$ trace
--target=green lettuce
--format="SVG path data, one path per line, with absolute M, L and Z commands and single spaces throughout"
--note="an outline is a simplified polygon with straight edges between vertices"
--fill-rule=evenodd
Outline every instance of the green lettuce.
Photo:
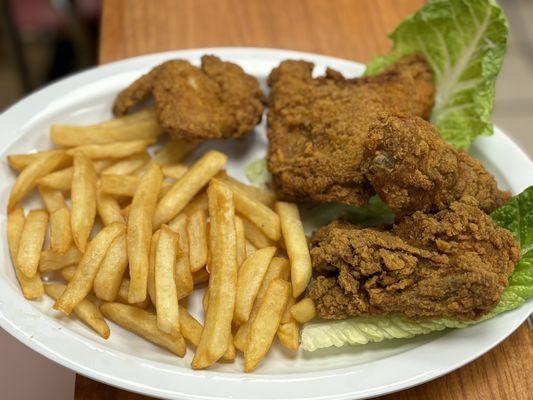
M 245 169 L 245 173 L 247 178 L 253 185 L 260 186 L 265 186 L 271 179 L 271 175 L 267 167 L 267 162 L 266 158 L 261 158 L 253 161 L 248 164 Z
M 433 70 L 436 83 L 436 100 L 430 121 L 436 126 L 445 140 L 457 147 L 467 149 L 477 135 L 492 135 L 493 127 L 490 119 L 494 103 L 496 77 L 501 67 L 506 47 L 508 32 L 508 25 L 504 13 L 494 0 L 430 0 L 426 5 L 402 22 L 389 36 L 393 41 L 393 48 L 390 54 L 376 58 L 367 65 L 366 75 L 373 75 L 381 72 L 402 56 L 416 52 L 423 53 L 426 57 Z
M 509 280 L 509 285 L 502 295 L 499 304 L 479 321 L 465 322 L 447 319 L 416 321 L 409 320 L 401 316 L 357 317 L 342 321 L 324 322 L 318 322 L 307 324 L 302 331 L 302 341 L 301 346 L 304 350 L 311 351 L 324 347 L 363 344 L 396 338 L 408 338 L 418 335 L 442 330 L 446 328 L 461 328 L 493 317 L 503 312 L 515 309 L 533 296 L 533 185 L 521 193 L 511 198 L 508 203 L 493 212 L 491 216 L 496 223 L 509 230 L 520 244 L 521 258 Z

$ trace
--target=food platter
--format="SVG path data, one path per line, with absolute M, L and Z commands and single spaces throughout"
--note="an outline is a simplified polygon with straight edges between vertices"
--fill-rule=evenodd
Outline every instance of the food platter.
M 51 299 L 28 302 L 21 296 L 12 267 L 4 235 L 2 242 L 0 277 L 0 326 L 26 345 L 54 361 L 81 374 L 124 389 L 162 398 L 181 399 L 350 399 L 371 397 L 411 387 L 447 373 L 485 353 L 514 331 L 533 310 L 532 300 L 517 309 L 466 329 L 452 330 L 406 340 L 390 341 L 358 347 L 320 350 L 312 353 L 300 352 L 294 355 L 277 346 L 253 374 L 242 374 L 242 359 L 233 364 L 218 364 L 207 371 L 193 371 L 189 368 L 191 353 L 180 359 L 111 323 L 111 336 L 106 342 L 76 320 L 63 317 L 51 309 Z M 87 124 L 109 118 L 111 105 L 117 92 L 142 73 L 168 59 L 182 58 L 198 64 L 202 54 L 213 54 L 238 64 L 247 72 L 257 77 L 265 90 L 265 79 L 271 69 L 287 58 L 304 59 L 316 63 L 315 73 L 322 73 L 328 65 L 349 77 L 361 74 L 365 66 L 354 62 L 318 55 L 281 50 L 246 48 L 211 48 L 161 53 L 129 59 L 99 67 L 68 78 L 43 89 L 16 104 L 0 116 L 2 155 L 48 148 L 48 127 L 53 123 Z M 531 183 L 532 163 L 519 147 L 500 130 L 496 129 L 494 135 L 477 139 L 471 152 L 496 176 L 501 187 L 518 194 Z M 264 156 L 266 149 L 265 120 L 254 133 L 242 141 L 205 143 L 193 154 L 193 160 L 210 148 L 216 148 L 229 155 L 228 174 L 245 181 L 244 167 L 251 161 Z M 15 175 L 4 161 L 0 170 L 2 191 L 7 194 Z M 201 294 L 188 300 L 192 312 L 201 310 Z M 1 230 L 5 231 L 6 215 L 2 210 Z M 3 195 L 0 207 L 6 209 L 7 195 Z

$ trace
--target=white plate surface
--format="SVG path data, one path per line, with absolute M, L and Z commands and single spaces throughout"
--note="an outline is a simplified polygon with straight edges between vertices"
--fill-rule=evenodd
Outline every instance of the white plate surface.
M 168 399 L 356 399 L 376 396 L 413 386 L 447 373 L 478 357 L 493 347 L 515 330 L 533 309 L 533 301 L 489 321 L 465 329 L 448 331 L 407 340 L 388 341 L 365 346 L 292 354 L 277 345 L 253 374 L 242 374 L 242 359 L 233 364 L 220 364 L 207 371 L 192 371 L 189 367 L 192 350 L 182 360 L 113 324 L 110 339 L 105 341 L 74 319 L 62 317 L 51 309 L 51 300 L 27 302 L 20 293 L 9 257 L 5 233 L 0 242 L 0 326 L 32 349 L 65 366 L 91 378 L 132 391 Z M 358 76 L 365 68 L 360 64 L 331 57 L 280 50 L 245 48 L 211 48 L 161 53 L 121 61 L 86 71 L 49 86 L 22 100 L 0 116 L 0 146 L 2 150 L 0 172 L 1 203 L 0 232 L 5 232 L 7 198 L 15 177 L 5 161 L 6 154 L 49 148 L 48 128 L 51 123 L 66 122 L 81 124 L 100 121 L 110 117 L 110 107 L 117 92 L 141 74 L 163 61 L 174 58 L 185 58 L 196 64 L 204 53 L 215 54 L 226 60 L 238 63 L 249 73 L 255 75 L 265 88 L 265 79 L 271 69 L 287 58 L 305 59 L 316 63 L 316 73 L 322 73 L 327 65 L 349 76 Z M 496 176 L 501 186 L 518 193 L 533 182 L 532 163 L 519 147 L 497 128 L 493 136 L 476 140 L 472 151 Z M 197 156 L 210 147 L 216 147 L 230 154 L 229 173 L 244 180 L 243 168 L 248 162 L 265 154 L 266 142 L 264 123 L 243 142 L 206 143 L 196 152 Z M 190 308 L 197 314 L 200 308 L 200 294 L 190 300 Z

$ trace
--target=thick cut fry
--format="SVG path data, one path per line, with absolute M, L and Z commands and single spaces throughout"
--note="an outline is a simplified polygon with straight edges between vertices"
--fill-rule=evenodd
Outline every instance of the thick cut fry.
M 150 246 L 148 278 L 147 287 L 148 294 L 152 303 L 152 304 L 156 305 L 156 298 L 155 275 L 155 260 L 158 241 L 160 233 L 160 229 L 152 235 Z
M 69 167 L 51 173 L 37 179 L 36 182 L 38 185 L 53 189 L 64 191 L 70 191 L 72 182 L 73 171 L 74 171 L 73 167 Z M 93 163 L 94 169 L 97 174 L 112 164 L 112 160 L 94 160 Z
M 248 218 L 252 222 L 270 239 L 277 242 L 281 237 L 280 220 L 277 214 L 267 206 L 259 201 L 251 197 L 245 192 L 245 191 L 235 186 L 229 187 L 233 191 L 235 207 L 238 213 Z M 215 177 L 213 181 L 226 185 L 228 185 Z
M 243 223 L 245 234 L 246 239 L 255 247 L 259 249 L 266 247 L 273 246 L 274 242 L 267 238 L 265 234 L 253 223 L 246 218 L 241 218 Z
M 186 157 L 198 146 L 198 142 L 193 142 L 177 139 L 179 140 L 171 140 L 157 152 L 155 154 L 153 158 L 154 162 L 162 166 L 164 165 L 173 164 L 177 163 L 181 161 Z
M 280 218 L 284 239 L 291 266 L 291 276 L 293 296 L 298 297 L 306 288 L 310 280 L 312 271 L 311 259 L 307 242 L 304 232 L 297 205 L 293 203 L 281 202 L 276 202 L 276 210 Z
M 288 260 L 284 259 L 285 258 L 274 257 L 271 262 L 265 275 L 255 301 L 248 321 L 240 326 L 235 336 L 234 341 L 235 347 L 244 353 L 248 339 L 248 335 L 251 324 L 255 318 L 267 290 L 271 282 L 276 279 L 288 280 L 290 270 Z
M 18 208 L 8 214 L 7 221 L 7 234 L 8 244 L 16 276 L 22 291 L 24 297 L 29 300 L 37 299 L 43 295 L 44 291 L 41 279 L 38 273 L 30 278 L 27 277 L 21 272 L 16 263 L 20 239 L 25 223 L 24 209 Z
M 100 265 L 112 241 L 119 235 L 123 234 L 125 230 L 125 225 L 117 223 L 103 228 L 88 244 L 85 252 L 76 270 L 74 277 L 68 284 L 67 288 L 54 305 L 54 308 L 63 312 L 64 314 L 69 315 L 77 304 L 89 294 L 93 286 L 94 280 Z
M 96 305 L 91 301 L 87 299 L 83 299 L 73 310 L 74 314 L 83 322 L 105 339 L 108 339 L 110 334 L 110 330 L 102 314 Z M 60 297 L 66 288 L 66 286 L 61 284 L 47 284 L 44 288 L 47 295 L 56 300 Z
M 46 187 L 39 186 L 39 192 L 44 203 L 45 207 L 49 214 L 51 214 L 59 209 L 67 207 L 63 193 L 59 190 L 55 189 L 51 189 Z
M 188 169 L 185 165 L 179 164 L 170 164 L 172 165 L 168 165 L 162 166 L 163 175 L 166 177 L 171 178 L 177 180 L 181 178 L 188 170 Z
M 111 195 L 102 192 L 101 188 L 97 188 L 97 210 L 100 217 L 104 225 L 109 225 L 116 222 L 125 223 L 126 221 L 123 215 L 122 215 L 120 206 L 117 200 Z
M 148 275 L 150 246 L 152 235 L 152 223 L 156 202 L 163 176 L 160 168 L 157 164 L 153 164 L 150 168 L 141 178 L 132 201 L 128 220 L 127 237 L 128 253 L 130 277 L 131 281 L 128 299 L 130 303 L 137 303 L 146 300 Z
M 246 257 L 247 257 L 257 250 L 257 248 L 247 240 L 245 241 Z
M 19 246 L 17 252 L 17 260 L 16 264 L 25 276 L 29 278 L 33 277 L 37 272 L 41 251 L 44 243 L 48 221 L 48 214 L 43 210 L 31 210 L 26 219 L 19 241 Z
M 227 350 L 229 341 L 231 337 L 231 326 L 235 301 L 237 275 L 236 246 L 233 197 L 231 191 L 221 185 L 211 184 L 208 189 L 210 224 L 210 254 L 211 271 L 209 285 L 209 303 L 201 339 L 191 365 L 194 369 L 205 368 L 217 361 Z
M 132 197 L 135 193 L 140 181 L 140 177 L 133 175 L 103 175 L 100 180 L 100 187 L 102 192 L 110 195 Z M 161 183 L 158 199 L 168 192 L 173 185 L 169 182 L 165 181 Z
M 157 345 L 165 348 L 180 357 L 184 357 L 186 350 L 185 341 L 181 335 L 174 336 L 160 331 L 157 326 L 157 319 L 156 315 L 136 307 L 125 305 L 118 303 L 104 303 L 99 307 L 104 316 L 114 322 L 126 329 L 136 334 Z
M 100 299 L 106 301 L 115 301 L 118 292 L 123 279 L 124 273 L 128 265 L 127 247 L 125 235 L 119 235 L 112 242 L 100 266 L 94 281 L 93 288 L 95 295 Z
M 64 207 L 55 211 L 50 214 L 50 247 L 52 251 L 59 253 L 65 253 L 68 249 L 72 247 L 73 241 L 72 233 L 71 229 L 70 212 L 67 207 Z
M 80 152 L 76 152 L 73 157 L 74 161 L 74 166 L 71 189 L 71 222 L 72 234 L 74 242 L 80 251 L 84 252 L 88 240 L 93 227 L 94 221 L 96 214 L 96 174 L 91 160 L 84 154 Z
M 281 324 L 287 323 L 295 320 L 292 315 L 290 311 L 290 309 L 296 302 L 295 298 L 291 296 L 290 296 L 287 302 L 285 311 L 284 312 L 281 320 Z
M 208 205 L 207 192 L 203 191 L 198 194 L 183 208 L 182 213 L 188 216 L 192 215 L 194 213 L 199 210 L 208 211 Z
M 86 126 L 62 125 L 52 125 L 50 137 L 52 142 L 56 145 L 66 147 L 70 147 L 94 144 L 103 144 L 126 141 L 157 139 L 163 132 L 161 127 L 158 123 L 154 112 L 151 110 L 151 115 L 144 113 L 141 118 L 137 117 L 127 120 L 135 114 L 112 121 L 108 121 L 98 124 Z
M 242 219 L 236 216 L 235 221 L 235 226 L 237 245 L 237 263 L 240 269 L 242 264 L 247 257 L 246 252 L 246 240 L 243 222 Z
M 202 269 L 193 273 L 193 282 L 195 286 L 203 283 L 208 281 L 209 279 L 209 274 L 206 268 L 202 268 Z
M 202 298 L 202 305 L 204 313 L 205 314 L 206 314 L 208 309 L 209 303 L 209 288 L 206 288 L 206 289 Z
M 244 352 L 245 372 L 250 372 L 254 370 L 269 350 L 278 329 L 282 315 L 285 309 L 286 303 L 290 295 L 290 283 L 280 279 L 276 279 L 271 282 L 255 318 L 251 325 L 248 338 L 248 342 Z
M 10 195 L 8 209 L 12 210 L 18 202 L 22 200 L 36 185 L 36 180 L 41 177 L 57 169 L 65 166 L 72 161 L 70 156 L 59 150 L 51 152 L 45 156 L 37 158 L 28 165 L 18 176 L 14 184 Z
M 169 222 L 169 227 L 178 234 L 178 247 L 181 251 L 176 260 L 175 267 L 175 281 L 178 299 L 186 298 L 193 291 L 194 287 L 193 279 L 189 259 L 189 246 L 186 227 L 187 219 L 185 215 L 181 214 Z
M 187 173 L 173 185 L 169 192 L 158 202 L 155 212 L 154 219 L 154 226 L 158 228 L 161 224 L 166 223 L 180 213 L 187 204 L 209 181 L 223 167 L 227 160 L 227 156 L 217 151 L 209 151 L 189 169 Z
M 144 153 L 135 154 L 118 161 L 110 166 L 106 168 L 102 171 L 102 175 L 124 175 L 131 174 L 146 165 L 150 161 L 150 157 L 148 153 L 144 151 Z
M 234 321 L 238 324 L 242 324 L 248 320 L 255 300 L 260 288 L 262 282 L 270 263 L 276 251 L 276 247 L 269 247 L 258 250 L 246 259 L 240 268 L 238 276 L 235 308 L 234 315 Z
M 309 298 L 305 298 L 295 304 L 290 308 L 290 312 L 294 319 L 299 323 L 303 324 L 315 318 L 316 314 L 316 310 L 314 302 Z
M 195 272 L 201 270 L 207 263 L 208 252 L 207 229 L 207 217 L 205 211 L 199 210 L 187 217 L 187 236 L 189 247 L 189 253 L 190 271 Z
M 281 344 L 285 347 L 291 350 L 298 350 L 299 344 L 300 329 L 296 321 L 292 321 L 287 323 L 283 323 L 278 327 L 277 336 Z
M 46 151 L 24 154 L 20 154 L 8 155 L 7 158 L 10 167 L 18 171 L 22 171 L 25 168 L 31 163 L 37 159 L 41 158 L 45 158 L 51 154 L 59 152 L 57 150 L 50 150 Z
M 155 259 L 155 271 L 156 305 L 157 325 L 161 331 L 175 335 L 180 333 L 178 299 L 174 274 L 174 266 L 177 255 L 178 234 L 165 225 L 163 225 L 160 230 L 159 238 L 157 243 Z
M 75 246 L 71 246 L 65 253 L 59 253 L 49 250 L 42 251 L 40 255 L 39 266 L 39 271 L 43 272 L 52 271 L 58 270 L 67 267 L 78 264 L 81 260 L 82 254 Z
M 276 202 L 276 198 L 275 194 L 271 191 L 267 189 L 255 186 L 250 185 L 243 183 L 228 175 L 225 171 L 221 171 L 216 177 L 218 179 L 222 181 L 226 184 L 231 188 L 237 188 L 243 191 L 249 196 L 254 199 L 261 202 L 270 207 Z
M 75 147 L 67 151 L 67 153 L 72 155 L 76 152 L 81 152 L 91 159 L 117 159 L 127 157 L 136 154 L 145 152 L 147 147 L 156 142 L 153 140 L 131 140 L 133 141 L 116 142 L 108 144 L 92 144 Z

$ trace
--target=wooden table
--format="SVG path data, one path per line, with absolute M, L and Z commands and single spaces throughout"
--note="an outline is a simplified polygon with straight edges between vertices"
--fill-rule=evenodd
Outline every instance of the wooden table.
M 253 46 L 291 49 L 326 54 L 364 62 L 388 51 L 391 46 L 386 36 L 403 18 L 418 8 L 424 2 L 420 0 L 137 0 L 106 0 L 104 4 L 101 29 L 100 62 L 104 63 L 142 54 L 175 49 L 220 46 Z M 513 335 L 483 357 L 446 376 L 415 388 L 380 398 L 389 400 L 448 399 L 530 399 L 533 392 L 531 381 L 533 374 L 533 337 L 525 323 Z M 148 399 L 146 397 L 130 393 L 77 376 L 75 400 L 119 400 Z

